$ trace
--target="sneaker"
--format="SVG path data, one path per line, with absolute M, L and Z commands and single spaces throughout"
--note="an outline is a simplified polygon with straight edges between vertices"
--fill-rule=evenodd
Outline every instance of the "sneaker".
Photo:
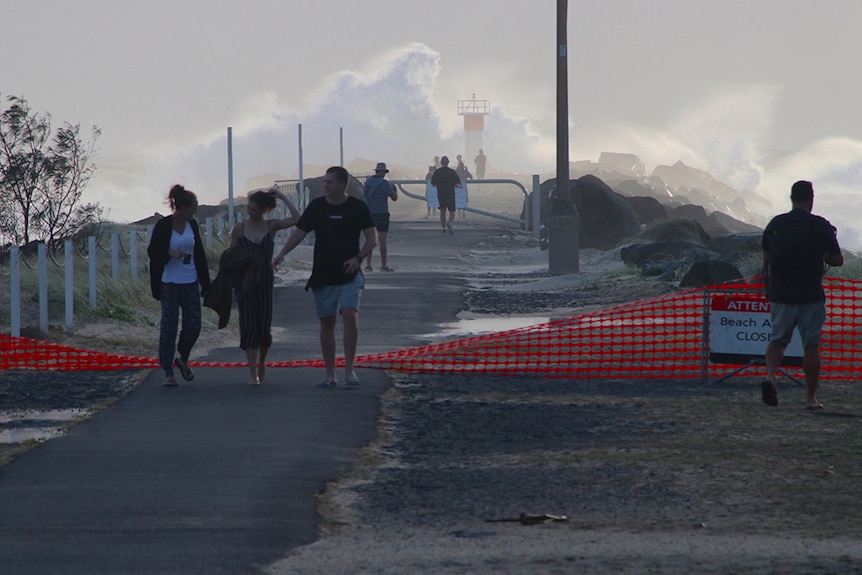
M 448 233 L 446 229 L 442 229 L 441 232 L 442 234 L 446 234 Z
M 175 376 L 167 376 L 164 382 L 164 386 L 167 387 L 175 387 L 178 385 L 174 377 Z
M 447 223 L 447 228 L 449 236 L 454 234 L 454 230 L 452 225 L 451 223 Z
M 322 381 L 316 385 L 317 388 L 324 389 L 328 389 L 336 387 L 336 382 L 334 378 L 327 378 Z

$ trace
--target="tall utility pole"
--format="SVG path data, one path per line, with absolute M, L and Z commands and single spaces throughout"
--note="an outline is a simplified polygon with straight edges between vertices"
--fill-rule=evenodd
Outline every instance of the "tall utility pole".
M 579 272 L 579 217 L 570 192 L 568 112 L 567 49 L 567 0 L 557 0 L 557 121 L 557 154 L 556 191 L 548 218 L 549 275 L 562 275 Z
M 232 139 L 232 127 L 227 127 L 227 142 L 228 164 L 228 223 L 229 229 L 232 229 L 234 222 L 234 193 L 233 162 Z

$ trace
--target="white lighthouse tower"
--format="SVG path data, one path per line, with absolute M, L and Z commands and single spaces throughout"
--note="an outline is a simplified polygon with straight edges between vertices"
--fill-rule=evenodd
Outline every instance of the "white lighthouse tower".
M 490 114 L 490 100 L 477 100 L 474 93 L 470 100 L 458 100 L 458 114 L 464 117 L 465 146 L 464 153 L 464 158 L 472 158 L 478 154 L 479 150 L 484 148 L 483 140 L 484 124 L 484 117 Z

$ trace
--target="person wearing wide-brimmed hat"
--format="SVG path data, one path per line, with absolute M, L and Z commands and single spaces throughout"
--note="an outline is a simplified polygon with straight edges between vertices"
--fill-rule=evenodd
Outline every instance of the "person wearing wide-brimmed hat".
M 396 202 L 398 198 L 397 187 L 384 179 L 389 171 L 385 163 L 380 161 L 376 166 L 374 175 L 369 177 L 364 183 L 363 195 L 374 220 L 377 231 L 378 244 L 380 249 L 381 271 L 394 271 L 387 263 L 388 250 L 387 245 L 387 239 L 389 230 L 390 218 L 388 203 L 389 199 Z M 365 271 L 373 271 L 372 261 L 373 249 L 367 260 Z

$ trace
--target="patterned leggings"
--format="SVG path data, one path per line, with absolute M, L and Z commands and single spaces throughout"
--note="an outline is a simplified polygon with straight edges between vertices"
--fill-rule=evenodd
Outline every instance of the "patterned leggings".
M 201 306 L 200 293 L 197 282 L 188 284 L 161 283 L 160 298 L 162 310 L 160 327 L 159 350 L 159 361 L 160 365 L 167 375 L 173 375 L 173 366 L 175 351 L 179 353 L 180 357 L 187 360 L 195 343 L 199 336 L 201 329 Z M 182 310 L 182 328 L 177 344 L 178 319 L 180 310 Z

